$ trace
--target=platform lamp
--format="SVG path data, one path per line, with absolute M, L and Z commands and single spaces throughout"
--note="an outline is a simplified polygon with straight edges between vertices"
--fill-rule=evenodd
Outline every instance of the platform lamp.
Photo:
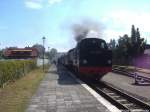
M 43 73 L 44 71 L 44 61 L 45 49 L 44 45 L 45 43 L 45 39 L 47 38 L 43 37 L 42 36 L 43 44 Z

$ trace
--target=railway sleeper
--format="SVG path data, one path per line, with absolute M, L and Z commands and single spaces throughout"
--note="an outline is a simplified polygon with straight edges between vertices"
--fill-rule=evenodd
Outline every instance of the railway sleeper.
M 131 110 L 138 109 L 142 109 L 142 108 L 136 105 L 132 104 L 133 105 L 125 105 Z
M 102 90 L 108 92 L 112 92 L 110 90 L 106 88 L 102 88 Z
M 126 107 L 134 106 L 132 105 L 136 106 L 132 103 L 124 103 L 123 105 L 128 106 Z
M 122 97 L 114 93 L 106 93 L 106 94 L 115 99 L 121 99 Z
M 115 94 L 111 94 L 111 97 L 120 97 L 120 95 L 118 95 L 114 93 Z
M 115 93 L 110 90 L 106 88 L 103 88 L 102 91 L 104 91 L 104 92 L 112 95 L 115 94 Z
M 123 99 L 119 99 L 116 101 L 123 103 L 123 102 L 127 102 L 127 100 Z
M 135 109 L 131 110 L 131 112 L 150 112 L 148 110 L 138 109 Z
M 113 98 L 116 100 L 119 100 L 123 98 L 120 97 L 114 97 L 116 98 L 112 97 Z
M 110 96 L 115 99 L 118 98 L 120 99 L 121 97 L 117 95 L 113 96 Z
M 125 104 L 130 103 L 128 101 L 124 99 L 125 100 L 118 100 L 120 99 L 116 100 L 122 104 Z
M 113 92 L 102 90 L 104 92 L 109 95 L 114 96 L 115 96 L 117 95 Z
M 115 93 L 107 93 L 105 94 L 111 95 L 115 95 Z
M 121 103 L 128 108 L 132 110 L 133 109 L 141 109 L 139 106 L 131 102 L 127 101 L 123 102 L 119 102 Z

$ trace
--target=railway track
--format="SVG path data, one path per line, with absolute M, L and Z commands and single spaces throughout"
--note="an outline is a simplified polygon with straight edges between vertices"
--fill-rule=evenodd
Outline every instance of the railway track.
M 77 76 L 79 77 L 77 78 L 79 78 L 88 85 L 92 88 L 99 94 L 109 101 L 111 103 L 117 107 L 117 108 L 123 112 L 150 112 L 150 104 L 131 95 L 127 93 L 124 93 L 124 91 L 122 91 L 116 88 L 105 82 L 91 81 L 90 79 L 86 79 L 82 77 Z
M 113 87 L 112 86 L 105 83 L 104 83 L 100 82 L 102 83 L 92 84 L 87 84 L 89 85 L 101 95 L 109 101 L 123 112 L 150 112 L 150 105 L 148 103 L 144 102 L 143 101 L 132 96 L 128 94 L 121 91 L 120 90 Z
M 139 73 L 134 72 L 130 72 L 124 68 L 118 67 L 113 67 L 113 70 L 111 70 L 115 73 L 118 73 L 124 75 L 134 78 L 136 78 L 138 82 L 139 81 L 149 83 L 150 83 L 150 77 L 143 76 L 138 74 Z

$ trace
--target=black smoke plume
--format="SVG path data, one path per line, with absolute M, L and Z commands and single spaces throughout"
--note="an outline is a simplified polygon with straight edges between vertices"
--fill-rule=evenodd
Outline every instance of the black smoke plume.
M 100 38 L 101 37 L 102 25 L 98 22 L 90 20 L 84 20 L 78 23 L 76 23 L 71 26 L 74 38 L 77 42 L 78 42 L 83 39 L 86 38 L 91 37 L 89 38 L 96 37 Z

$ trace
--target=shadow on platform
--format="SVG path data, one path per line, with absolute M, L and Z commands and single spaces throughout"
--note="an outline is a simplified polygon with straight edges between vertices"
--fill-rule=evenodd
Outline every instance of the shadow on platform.
M 71 75 L 69 71 L 62 65 L 57 65 L 57 69 L 58 79 L 58 83 L 62 85 L 72 85 L 79 84 Z

